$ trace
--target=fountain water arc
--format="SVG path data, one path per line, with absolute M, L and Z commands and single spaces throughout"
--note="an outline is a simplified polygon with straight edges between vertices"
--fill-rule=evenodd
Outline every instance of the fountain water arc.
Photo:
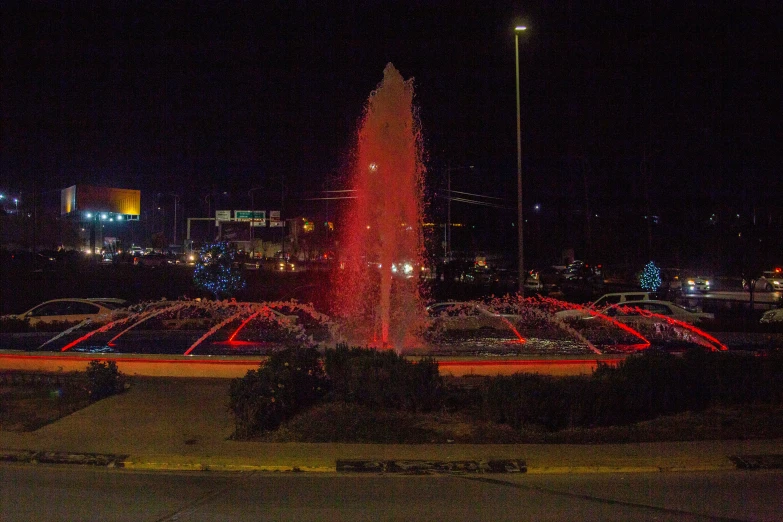
M 413 81 L 404 79 L 391 63 L 383 70 L 383 80 L 369 97 L 360 127 L 352 172 L 352 186 L 357 195 L 349 211 L 341 242 L 341 261 L 344 268 L 337 277 L 334 296 L 340 316 L 354 318 L 354 330 L 363 342 L 377 336 L 379 347 L 400 349 L 413 341 L 414 333 L 424 314 L 419 292 L 418 278 L 401 277 L 393 271 L 393 266 L 405 263 L 419 269 L 423 259 L 422 209 L 423 205 L 423 181 L 422 143 L 417 113 L 413 103 Z

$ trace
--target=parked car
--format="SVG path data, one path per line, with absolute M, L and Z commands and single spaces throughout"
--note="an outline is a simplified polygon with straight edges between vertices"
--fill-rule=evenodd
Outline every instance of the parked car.
M 71 323 L 78 323 L 88 319 L 98 320 L 103 319 L 109 319 L 115 311 L 124 307 L 127 303 L 121 300 L 106 298 L 96 298 L 90 299 L 75 298 L 71 299 L 56 299 L 44 302 L 23 313 L 19 314 L 4 316 L 4 318 L 22 320 L 26 321 L 32 326 L 39 324 L 51 324 L 56 322 Z
M 134 265 L 138 266 L 153 267 L 165 266 L 176 263 L 176 259 L 162 253 L 150 253 L 145 255 L 134 257 Z
M 687 309 L 672 302 L 647 299 L 649 300 L 627 301 L 612 305 L 600 310 L 602 314 L 611 317 L 620 322 L 628 324 L 635 324 L 656 322 L 660 319 L 648 314 L 654 314 L 667 317 L 690 324 L 698 324 L 706 320 L 714 319 L 714 315 L 710 313 L 696 312 Z M 594 320 L 599 316 L 593 315 L 580 317 L 581 320 Z
M 761 323 L 779 323 L 783 324 L 783 308 L 778 308 L 780 309 L 776 309 L 765 311 L 760 320 Z
M 558 318 L 563 319 L 570 319 L 591 317 L 593 312 L 601 311 L 607 308 L 611 305 L 623 304 L 632 301 L 646 301 L 651 299 L 651 295 L 649 292 L 639 291 L 637 292 L 622 292 L 605 294 L 583 309 L 572 309 L 559 311 L 554 315 Z
M 473 330 L 486 329 L 507 330 L 509 323 L 514 324 L 522 320 L 521 316 L 510 314 L 499 313 L 477 303 L 452 301 L 432 304 L 426 308 L 428 314 L 433 320 L 433 325 L 436 329 L 449 330 Z

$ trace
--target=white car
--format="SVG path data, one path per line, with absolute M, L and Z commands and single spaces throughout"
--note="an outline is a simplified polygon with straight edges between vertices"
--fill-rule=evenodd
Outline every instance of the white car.
M 687 309 L 672 302 L 655 300 L 643 300 L 639 301 L 628 301 L 602 309 L 602 314 L 624 323 L 647 323 L 661 320 L 654 316 L 663 316 L 694 325 L 704 321 L 714 319 L 714 315 L 710 313 L 696 312 Z M 585 320 L 596 318 L 591 316 Z
M 636 292 L 622 292 L 605 294 L 586 307 L 582 308 L 563 310 L 555 313 L 555 317 L 565 320 L 570 319 L 580 319 L 590 317 L 594 314 L 590 312 L 600 311 L 605 309 L 611 305 L 615 305 L 631 301 L 645 301 L 651 299 L 650 292 L 638 291 Z
M 126 302 L 118 299 L 104 298 L 73 298 L 71 299 L 56 299 L 44 302 L 21 314 L 3 316 L 7 318 L 27 321 L 32 326 L 39 324 L 51 324 L 56 322 L 71 323 L 78 323 L 88 319 L 99 320 L 110 319 L 115 311 L 125 307 Z
M 755 291 L 783 291 L 783 269 L 777 268 L 771 271 L 766 271 L 755 281 L 754 288 Z M 743 287 L 745 290 L 749 290 L 749 283 L 745 280 L 743 280 Z
M 778 308 L 780 309 L 775 309 L 766 311 L 762 316 L 760 320 L 761 323 L 783 323 L 783 308 Z
M 684 293 L 688 293 L 692 294 L 698 292 L 705 293 L 711 291 L 713 284 L 709 277 L 703 276 L 697 276 L 693 277 L 688 277 L 682 280 L 681 285 L 681 291 Z
M 507 330 L 510 322 L 512 326 L 522 319 L 520 315 L 498 313 L 480 304 L 469 302 L 443 302 L 432 304 L 426 308 L 428 314 L 433 320 L 433 324 L 436 328 L 446 330 L 473 330 L 486 329 Z

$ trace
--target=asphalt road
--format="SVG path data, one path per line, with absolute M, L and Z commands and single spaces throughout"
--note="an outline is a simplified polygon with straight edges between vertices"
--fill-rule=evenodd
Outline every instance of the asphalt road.
M 555 475 L 380 475 L 220 473 L 194 473 L 132 472 L 127 470 L 84 467 L 4 464 L 0 466 L 0 521 L 60 520 L 142 521 L 289 520 L 471 520 L 501 521 L 506 520 L 780 520 L 783 472 L 759 472 Z

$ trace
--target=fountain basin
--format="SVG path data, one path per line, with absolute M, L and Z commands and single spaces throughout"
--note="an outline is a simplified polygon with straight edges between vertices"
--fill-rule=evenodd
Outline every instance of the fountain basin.
M 242 377 L 250 370 L 255 370 L 267 360 L 267 356 L 222 356 L 218 355 L 194 356 L 163 354 L 113 354 L 38 352 L 0 350 L 0 371 L 55 372 L 84 371 L 91 360 L 114 361 L 120 371 L 129 376 L 204 378 L 231 378 Z M 575 358 L 557 358 L 535 357 L 517 358 L 447 357 L 434 357 L 438 364 L 442 375 L 450 376 L 481 375 L 485 376 L 502 375 L 524 372 L 554 375 L 589 375 L 600 363 L 614 366 L 623 360 L 624 356 L 605 356 L 598 355 Z M 414 361 L 419 357 L 411 357 Z

